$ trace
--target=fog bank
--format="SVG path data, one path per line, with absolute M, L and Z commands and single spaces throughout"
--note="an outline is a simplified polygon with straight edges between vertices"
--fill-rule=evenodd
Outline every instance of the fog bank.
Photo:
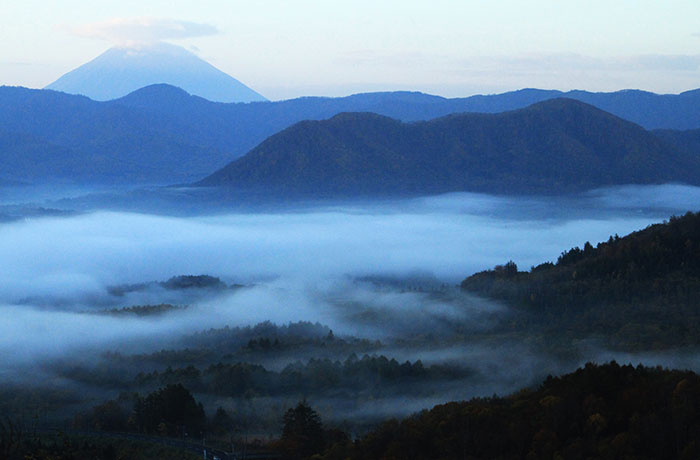
M 193 215 L 95 210 L 76 215 L 35 217 L 0 224 L 0 353 L 5 357 L 0 367 L 0 379 L 68 355 L 95 357 L 102 351 L 145 352 L 169 345 L 175 338 L 204 329 L 253 324 L 268 320 L 281 324 L 300 320 L 325 323 L 339 333 L 385 340 L 427 332 L 438 334 L 457 324 L 470 325 L 475 331 L 490 327 L 490 315 L 507 308 L 481 299 L 445 297 L 420 292 L 422 282 L 444 287 L 446 292 L 467 275 L 513 259 L 521 269 L 556 259 L 563 250 L 638 230 L 676 214 L 700 208 L 700 188 L 668 185 L 651 187 L 624 187 L 564 198 L 540 197 L 511 198 L 464 193 L 372 203 L 308 203 L 274 211 L 197 213 Z M 520 344 L 503 344 L 496 349 L 468 347 L 428 350 L 389 350 L 401 359 L 424 359 L 428 362 L 462 361 L 482 364 L 474 368 L 504 383 L 502 389 L 531 381 L 549 360 L 531 350 L 519 350 L 526 358 L 515 371 L 503 372 L 514 363 L 503 358 L 515 355 Z M 108 291 L 109 286 L 167 280 L 174 275 L 207 274 L 220 277 L 226 283 L 246 284 L 245 288 L 204 295 L 150 288 L 117 297 Z M 190 306 L 163 316 L 143 318 L 86 314 L 99 309 L 164 302 Z M 652 362 L 663 362 L 664 356 L 639 356 Z M 565 369 L 569 365 L 548 362 L 553 369 Z M 695 358 L 676 362 L 695 366 Z M 399 281 L 387 287 L 381 283 L 394 279 Z M 602 359 L 615 355 L 599 352 Z

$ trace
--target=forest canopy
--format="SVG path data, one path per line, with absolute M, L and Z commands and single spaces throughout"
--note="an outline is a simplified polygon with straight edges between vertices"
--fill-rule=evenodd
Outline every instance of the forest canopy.
M 664 348 L 700 345 L 700 213 L 689 213 L 681 217 L 671 217 L 669 221 L 654 225 L 621 238 L 616 235 L 594 246 L 587 242 L 582 248 L 576 247 L 562 253 L 556 263 L 546 262 L 532 268 L 529 272 L 519 271 L 513 262 L 468 277 L 460 284 L 463 290 L 503 301 L 517 308 L 525 327 L 543 327 L 555 334 L 565 331 L 573 338 L 602 337 L 610 345 L 622 349 Z

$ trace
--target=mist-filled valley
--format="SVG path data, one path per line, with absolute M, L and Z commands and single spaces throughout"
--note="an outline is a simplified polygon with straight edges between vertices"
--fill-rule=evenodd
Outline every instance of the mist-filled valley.
M 508 197 L 464 193 L 369 202 L 290 202 L 248 209 L 210 204 L 198 192 L 164 190 L 77 192 L 45 200 L 39 191 L 4 189 L 2 212 L 8 218 L 0 226 L 0 302 L 3 312 L 0 333 L 2 411 L 16 419 L 40 425 L 126 430 L 134 397 L 179 383 L 191 391 L 210 417 L 221 407 L 237 428 L 231 436 L 269 438 L 280 434 L 281 415 L 304 399 L 316 409 L 325 422 L 357 437 L 389 417 L 400 417 L 450 401 L 497 394 L 504 395 L 575 369 L 588 361 L 619 361 L 699 370 L 700 362 L 694 348 L 650 343 L 648 349 L 613 347 L 602 336 L 579 337 L 559 336 L 525 322 L 509 303 L 477 296 L 458 287 L 463 278 L 512 260 L 522 270 L 556 259 L 567 249 L 620 237 L 700 207 L 700 188 L 677 185 L 615 187 L 564 197 Z M 111 400 L 116 408 L 109 426 L 97 408 Z M 123 206 L 123 196 L 140 197 Z M 167 204 L 154 213 L 154 201 Z
M 0 50 L 0 460 L 481 460 L 700 459 L 700 91 L 699 2 L 555 2 L 229 2 L 29 2 L 2 5 Z

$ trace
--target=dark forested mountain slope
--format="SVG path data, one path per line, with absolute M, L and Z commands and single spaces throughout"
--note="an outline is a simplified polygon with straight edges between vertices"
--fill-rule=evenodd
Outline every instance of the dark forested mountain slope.
M 117 100 L 101 102 L 48 90 L 32 90 L 14 87 L 0 87 L 0 122 L 3 132 L 29 135 L 47 146 L 41 151 L 48 158 L 44 168 L 14 168 L 10 179 L 22 181 L 39 181 L 58 178 L 82 182 L 99 182 L 103 181 L 172 183 L 192 181 L 204 177 L 250 150 L 268 137 L 300 121 L 325 119 L 342 112 L 372 112 L 405 121 L 427 120 L 459 112 L 497 112 L 522 108 L 534 103 L 564 95 L 585 100 L 617 115 L 641 124 L 647 128 L 700 128 L 700 92 L 696 91 L 675 95 L 659 95 L 634 91 L 599 93 L 524 90 L 497 95 L 450 99 L 418 93 L 402 92 L 361 94 L 340 98 L 306 97 L 287 101 L 228 104 L 212 102 L 167 85 L 152 85 Z M 23 155 L 28 164 L 44 162 L 32 146 L 25 152 L 20 145 L 14 145 L 12 155 Z M 0 151 L 0 161 L 4 164 L 11 160 L 1 157 L 5 152 Z
M 537 389 L 525 390 L 505 398 L 496 397 L 444 404 L 401 421 L 389 421 L 353 443 L 342 441 L 329 449 L 319 458 L 384 459 L 542 459 L 563 458 L 572 460 L 593 458 L 678 459 L 692 459 L 700 457 L 700 447 L 696 441 L 700 436 L 700 377 L 693 372 L 618 365 L 614 362 L 600 366 L 589 364 L 573 373 L 555 378 L 550 377 Z
M 644 349 L 700 344 L 700 213 L 689 213 L 680 218 L 674 217 L 669 222 L 654 225 L 621 238 L 615 237 L 595 247 L 586 242 L 583 249 L 574 248 L 561 254 L 556 264 L 544 263 L 526 272 L 519 272 L 512 263 L 470 276 L 461 283 L 462 289 L 505 301 L 529 313 L 534 322 L 548 325 L 553 332 L 567 330 L 577 339 L 600 335 L 614 345 L 634 349 Z
M 55 92 L 2 87 L 0 91 L 0 144 L 0 161 L 3 165 L 3 175 L 9 179 L 38 183 L 53 180 L 64 180 L 82 183 L 128 182 L 171 182 L 175 179 L 196 178 L 211 168 L 212 162 L 224 156 L 213 148 L 194 141 L 184 129 L 178 129 L 177 124 L 162 124 L 149 113 L 114 104 L 96 102 L 82 96 L 76 96 Z
M 675 181 L 695 184 L 700 181 L 700 156 L 677 151 L 640 127 L 589 105 L 571 99 L 555 99 L 535 104 L 525 109 L 497 114 L 457 114 L 425 122 L 405 123 L 375 114 L 361 113 L 345 113 L 324 121 L 305 121 L 272 136 L 246 155 L 200 182 L 200 185 L 227 185 L 242 188 L 263 188 L 291 193 L 343 195 L 388 193 L 434 193 L 464 190 L 504 193 L 515 192 L 568 192 L 615 184 L 639 184 Z
M 700 156 L 700 129 L 693 130 L 682 131 L 674 130 L 655 130 L 654 134 L 667 143 L 678 149 L 694 155 Z

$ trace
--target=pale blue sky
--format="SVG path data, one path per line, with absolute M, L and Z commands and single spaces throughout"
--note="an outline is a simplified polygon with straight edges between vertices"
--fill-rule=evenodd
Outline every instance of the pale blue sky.
M 85 36 L 100 28 L 90 24 L 142 17 L 164 20 L 187 21 L 218 30 L 217 34 L 170 40 L 195 51 L 201 57 L 270 98 L 277 99 L 308 95 L 342 95 L 364 91 L 407 89 L 454 97 L 531 87 L 600 90 L 639 88 L 659 92 L 677 92 L 700 87 L 700 0 L 633 1 L 565 0 L 396 1 L 273 0 L 239 1 L 214 0 L 190 1 L 165 0 L 76 1 L 25 0 L 3 4 L 0 19 L 0 84 L 43 87 L 66 72 L 91 59 L 111 46 L 109 41 Z

